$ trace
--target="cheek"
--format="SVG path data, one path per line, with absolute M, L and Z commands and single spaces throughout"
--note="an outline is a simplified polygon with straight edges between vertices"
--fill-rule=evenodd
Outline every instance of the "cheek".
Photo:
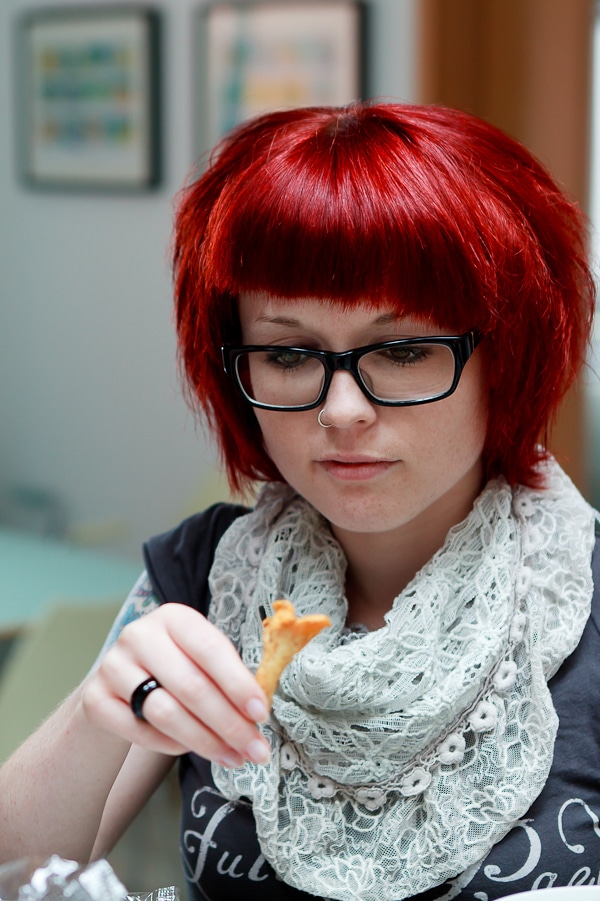
M 489 413 L 489 393 L 486 386 L 479 384 L 472 399 L 472 418 L 474 434 L 474 439 L 478 442 L 481 452 L 486 441 L 488 431 Z
M 272 412 L 256 409 L 257 420 L 261 430 L 265 449 L 270 457 L 276 464 L 287 459 L 292 451 L 297 452 L 302 446 L 302 438 L 306 436 L 308 431 L 315 423 L 306 420 L 313 411 L 308 411 L 301 413 Z
M 487 393 L 482 387 L 478 379 L 472 378 L 459 387 L 456 393 L 445 401 L 440 402 L 439 406 L 431 405 L 430 432 L 426 444 L 432 457 L 451 467 L 456 464 L 460 467 L 476 462 L 482 455 L 487 435 L 488 417 Z
M 457 390 L 451 399 L 455 399 L 457 408 L 453 412 L 453 417 L 456 421 L 456 431 L 465 430 L 464 438 L 470 445 L 483 447 L 487 435 L 489 408 L 489 392 L 487 376 L 482 358 L 475 353 L 467 365 L 465 372 Z

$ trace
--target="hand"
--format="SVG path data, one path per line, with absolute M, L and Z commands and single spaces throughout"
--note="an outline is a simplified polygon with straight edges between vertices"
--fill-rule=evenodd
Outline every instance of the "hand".
M 267 761 L 271 749 L 255 725 L 267 717 L 266 699 L 255 678 L 243 663 L 230 640 L 198 612 L 186 606 L 174 603 L 164 605 L 124 627 L 115 643 L 102 658 L 98 666 L 89 676 L 82 695 L 83 710 L 91 722 L 131 742 L 168 755 L 178 755 L 189 751 L 227 766 L 239 766 L 247 759 L 258 763 Z M 136 686 L 152 675 L 162 686 L 148 694 L 143 707 L 145 722 L 136 718 L 130 709 L 130 698 Z

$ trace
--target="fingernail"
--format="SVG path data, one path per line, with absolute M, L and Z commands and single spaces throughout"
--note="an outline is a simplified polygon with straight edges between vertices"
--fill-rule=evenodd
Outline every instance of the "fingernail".
M 246 704 L 246 710 L 250 718 L 255 722 L 265 722 L 268 717 L 268 711 L 264 703 L 259 698 L 253 698 Z
M 270 748 L 265 742 L 255 738 L 246 748 L 246 753 L 249 759 L 256 763 L 265 763 L 269 761 L 270 757 Z

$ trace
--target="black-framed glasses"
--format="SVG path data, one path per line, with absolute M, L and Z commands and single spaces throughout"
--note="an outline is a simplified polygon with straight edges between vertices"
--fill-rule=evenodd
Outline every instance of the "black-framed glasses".
M 320 406 L 324 401 L 334 373 L 339 370 L 350 372 L 365 395 L 373 403 L 384 406 L 405 406 L 429 403 L 445 398 L 455 391 L 464 367 L 481 339 L 477 332 L 471 331 L 459 336 L 442 336 L 401 339 L 368 345 L 342 352 L 334 352 L 287 346 L 270 345 L 222 346 L 223 367 L 250 405 L 264 409 L 286 411 L 304 411 Z

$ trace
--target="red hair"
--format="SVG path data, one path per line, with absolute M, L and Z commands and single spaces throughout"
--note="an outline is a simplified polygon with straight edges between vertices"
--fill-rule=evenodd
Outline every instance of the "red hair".
M 289 299 L 312 297 L 336 300 L 348 307 L 369 300 L 374 306 L 392 304 L 402 313 L 426 317 L 459 333 L 477 328 L 482 334 L 489 393 L 489 420 L 483 461 L 487 477 L 503 474 L 511 483 L 537 484 L 536 465 L 545 454 L 539 443 L 585 358 L 594 309 L 594 284 L 586 259 L 586 231 L 582 214 L 524 147 L 494 127 L 464 113 L 446 108 L 393 104 L 358 103 L 344 108 L 309 108 L 263 115 L 238 127 L 219 146 L 206 172 L 182 192 L 176 215 L 174 249 L 176 316 L 180 356 L 190 397 L 202 408 L 217 438 L 232 488 L 242 488 L 249 480 L 281 478 L 265 450 L 254 413 L 222 371 L 220 344 L 240 340 L 236 298 L 240 292 L 262 291 Z

